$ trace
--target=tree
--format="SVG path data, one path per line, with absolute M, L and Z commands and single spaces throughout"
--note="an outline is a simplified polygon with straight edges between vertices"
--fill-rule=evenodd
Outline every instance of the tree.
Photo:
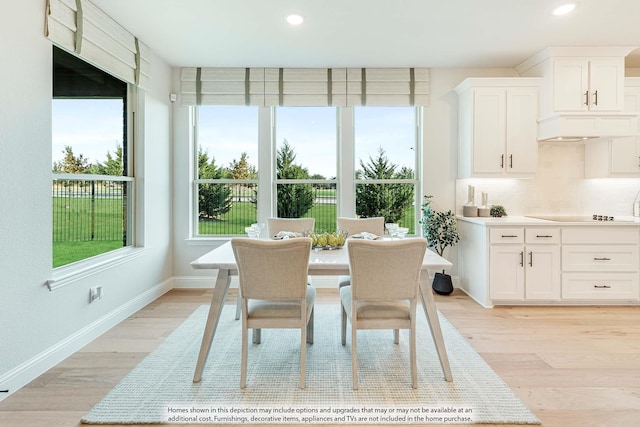
M 104 163 L 97 163 L 94 168 L 96 174 L 105 175 L 122 176 L 124 173 L 123 150 L 119 144 L 116 144 L 115 159 L 108 150 L 106 155 L 107 159 Z
M 383 216 L 386 222 L 398 222 L 402 217 L 406 209 L 414 203 L 414 188 L 412 184 L 396 183 L 388 184 L 359 184 L 356 188 L 356 212 L 359 216 L 368 217 Z M 364 160 L 360 160 L 361 169 L 356 171 L 356 179 L 413 179 L 414 175 L 411 169 L 403 167 L 396 173 L 397 165 L 390 163 L 385 153 L 384 149 L 380 148 L 376 157 L 369 157 L 369 163 L 365 165 Z
M 314 201 L 314 193 L 311 184 L 282 184 L 277 186 L 277 216 L 285 218 L 297 218 L 301 217 L 309 211 L 313 205 Z M 309 179 L 309 174 L 307 169 L 294 163 L 296 155 L 293 149 L 285 138 L 282 146 L 277 153 L 277 179 Z
M 232 190 L 227 184 L 206 183 L 199 185 L 199 217 L 207 219 L 218 219 L 220 215 L 227 213 L 232 207 Z M 223 168 L 215 165 L 215 158 L 209 159 L 208 153 L 199 148 L 198 155 L 198 177 L 201 179 L 223 179 L 227 177 L 227 171 Z
M 72 146 L 65 145 L 63 152 L 65 155 L 62 160 L 53 164 L 53 173 L 78 174 L 83 174 L 88 173 L 91 166 L 88 160 L 82 154 L 74 155 Z
M 242 152 L 239 160 L 232 160 L 229 165 L 228 172 L 231 179 L 239 180 L 254 179 L 257 175 L 256 168 L 248 163 L 248 156 L 246 152 Z M 240 184 L 236 184 L 237 201 L 241 201 L 243 194 L 242 188 L 252 188 L 254 185 Z

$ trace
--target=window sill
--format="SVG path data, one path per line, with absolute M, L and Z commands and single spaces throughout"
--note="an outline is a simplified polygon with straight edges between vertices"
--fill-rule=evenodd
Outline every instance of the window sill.
M 55 269 L 51 278 L 44 283 L 50 291 L 53 291 L 88 277 L 102 272 L 108 270 L 142 256 L 147 252 L 146 248 L 125 248 L 85 260 Z
M 185 239 L 186 244 L 191 246 L 208 245 L 221 245 L 226 242 L 231 240 L 232 236 L 222 236 L 218 237 L 194 237 Z

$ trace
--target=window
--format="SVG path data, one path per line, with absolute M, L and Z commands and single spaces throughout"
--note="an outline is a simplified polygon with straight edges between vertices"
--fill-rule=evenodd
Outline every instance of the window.
M 195 224 L 193 236 L 230 235 L 245 235 L 244 228 L 269 216 L 290 217 L 314 217 L 316 231 L 335 231 L 337 216 L 384 216 L 388 222 L 396 222 L 409 229 L 409 234 L 415 234 L 419 191 L 418 182 L 420 159 L 420 107 L 301 107 L 195 106 L 196 124 L 194 155 L 194 214 Z
M 194 235 L 236 235 L 245 233 L 245 227 L 257 222 L 258 174 L 258 107 L 202 106 L 197 108 L 197 131 L 195 152 L 196 156 L 194 169 L 195 173 L 196 193 L 194 198 L 196 205 L 196 216 Z
M 336 150 L 336 109 L 331 107 L 280 107 L 276 109 L 275 124 L 276 152 L 276 211 L 278 217 L 288 218 L 315 217 L 315 230 L 322 232 L 335 231 L 337 214 L 336 181 L 337 171 Z
M 356 214 L 362 217 L 384 216 L 386 222 L 398 223 L 400 226 L 409 228 L 409 234 L 415 234 L 417 184 L 416 173 L 418 163 L 416 154 L 419 146 L 417 142 L 416 109 L 412 107 L 355 107 L 354 112 L 355 156 Z
M 72 55 L 54 46 L 53 52 L 52 149 L 53 264 L 54 268 L 69 264 L 127 246 L 132 246 L 132 201 L 133 178 L 130 169 L 130 142 L 128 136 L 128 85 Z

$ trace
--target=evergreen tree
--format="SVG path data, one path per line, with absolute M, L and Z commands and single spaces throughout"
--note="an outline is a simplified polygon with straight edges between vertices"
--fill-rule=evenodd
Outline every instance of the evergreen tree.
M 91 166 L 88 160 L 81 154 L 76 156 L 73 152 L 73 147 L 66 145 L 62 152 L 65 154 L 63 160 L 53 163 L 53 173 L 78 174 L 83 174 L 88 173 Z
M 228 171 L 230 178 L 238 180 L 253 179 L 257 178 L 257 172 L 255 167 L 248 162 L 248 156 L 246 152 L 242 152 L 239 160 L 232 160 L 229 165 Z M 241 201 L 245 188 L 253 189 L 254 185 L 252 184 L 235 184 L 235 193 L 237 196 L 237 201 Z M 253 194 L 249 201 L 255 200 L 255 194 Z
M 388 184 L 358 184 L 356 188 L 356 212 L 359 216 L 366 217 L 384 216 L 386 222 L 397 222 L 402 218 L 404 211 L 414 203 L 414 189 L 412 184 L 392 183 Z M 365 165 L 364 160 L 360 160 L 361 169 L 356 171 L 356 178 L 364 180 L 369 179 L 373 180 L 388 179 L 413 179 L 414 175 L 411 169 L 404 167 L 397 171 L 397 165 L 390 163 L 384 151 L 381 147 L 376 157 L 369 157 L 369 163 Z
M 199 217 L 202 219 L 218 219 L 220 215 L 227 213 L 232 207 L 232 189 L 226 184 L 206 183 L 208 184 L 199 184 Z M 227 177 L 227 171 L 223 168 L 215 165 L 215 158 L 209 159 L 208 153 L 199 148 L 198 155 L 198 177 L 201 179 L 223 179 Z
M 112 155 L 108 150 L 106 155 L 107 159 L 104 163 L 98 163 L 93 167 L 92 173 L 103 175 L 121 176 L 124 174 L 123 151 L 122 146 L 116 143 L 115 158 Z
M 299 218 L 306 214 L 311 208 L 314 202 L 314 193 L 311 184 L 280 184 L 277 188 L 277 216 L 284 218 Z M 309 179 L 309 174 L 307 169 L 294 163 L 296 155 L 294 150 L 285 138 L 282 146 L 277 153 L 277 179 Z

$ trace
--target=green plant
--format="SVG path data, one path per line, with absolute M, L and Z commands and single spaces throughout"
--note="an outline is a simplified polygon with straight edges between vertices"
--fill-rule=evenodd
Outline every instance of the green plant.
M 490 212 L 490 216 L 493 217 L 497 217 L 508 216 L 504 207 L 500 205 L 495 205 L 491 207 Z
M 451 210 L 444 212 L 435 211 L 431 206 L 431 200 L 432 196 L 425 195 L 423 203 L 421 207 L 422 213 L 422 219 L 419 221 L 422 226 L 423 232 L 423 236 L 427 239 L 429 246 L 434 248 L 437 253 L 442 256 L 445 249 L 450 246 L 454 246 L 460 239 L 459 235 L 456 228 L 456 221 L 455 216 Z

